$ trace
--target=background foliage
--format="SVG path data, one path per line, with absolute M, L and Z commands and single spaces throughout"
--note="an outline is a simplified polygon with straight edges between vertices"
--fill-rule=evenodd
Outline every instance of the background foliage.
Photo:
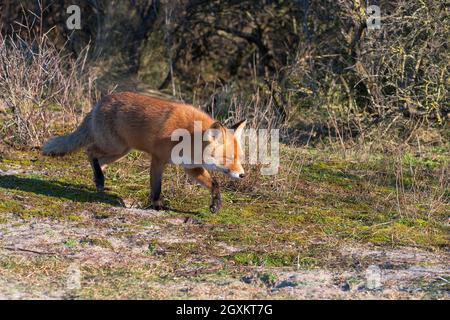
M 445 2 L 433 0 L 415 1 L 361 1 L 357 0 L 319 1 L 302 0 L 290 1 L 150 0 L 107 1 L 100 0 L 82 1 L 67 0 L 50 1 L 4 1 L 0 11 L 2 67 L 0 95 L 5 105 L 16 113 L 24 108 L 12 94 L 11 85 L 5 80 L 16 72 L 6 70 L 9 60 L 16 59 L 14 66 L 24 69 L 35 66 L 22 77 L 35 78 L 32 83 L 40 83 L 40 96 L 34 95 L 30 101 L 42 109 L 47 104 L 73 104 L 67 96 L 73 94 L 78 102 L 88 91 L 90 101 L 115 88 L 148 91 L 158 90 L 188 102 L 200 105 L 224 120 L 241 115 L 270 114 L 270 122 L 287 124 L 295 130 L 311 122 L 316 136 L 330 134 L 344 138 L 364 136 L 375 126 L 401 128 L 400 133 L 407 133 L 421 125 L 445 128 L 449 115 L 449 58 L 448 54 L 449 8 Z M 73 86 L 63 102 L 42 98 L 51 92 L 57 95 L 62 92 L 41 79 L 49 75 L 33 72 L 50 63 L 41 56 L 54 57 L 48 50 L 49 45 L 61 61 L 58 67 L 72 69 L 69 73 L 89 84 L 89 89 Z M 66 7 L 75 3 L 80 6 L 82 29 L 73 31 L 66 27 Z M 366 8 L 368 4 L 380 5 L 382 14 L 381 29 L 368 30 Z M 92 93 L 94 78 L 98 92 Z M 41 135 L 36 128 L 30 135 Z M 27 79 L 17 80 L 22 86 Z

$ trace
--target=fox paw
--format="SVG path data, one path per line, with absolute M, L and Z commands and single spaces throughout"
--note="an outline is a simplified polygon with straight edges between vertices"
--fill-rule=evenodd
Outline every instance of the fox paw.
M 214 199 L 211 204 L 209 208 L 211 213 L 217 213 L 221 207 L 222 206 L 221 204 L 221 200 L 219 199 Z
M 157 201 L 154 201 L 149 207 L 149 208 L 157 211 L 164 210 L 167 208 L 164 206 L 162 201 L 160 200 Z

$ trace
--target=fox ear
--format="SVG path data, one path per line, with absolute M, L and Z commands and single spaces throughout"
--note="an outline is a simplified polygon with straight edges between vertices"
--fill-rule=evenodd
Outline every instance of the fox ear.
M 240 136 L 241 138 L 242 132 L 246 124 L 247 120 L 243 120 L 233 125 L 230 129 L 234 130 L 234 134 L 239 140 Z
M 224 126 L 220 121 L 215 121 L 207 130 L 205 136 L 206 140 L 211 142 L 212 141 L 224 135 L 225 133 L 226 128 Z
M 225 129 L 224 125 L 219 121 L 215 121 L 209 128 L 209 129 L 213 129 L 220 130 Z

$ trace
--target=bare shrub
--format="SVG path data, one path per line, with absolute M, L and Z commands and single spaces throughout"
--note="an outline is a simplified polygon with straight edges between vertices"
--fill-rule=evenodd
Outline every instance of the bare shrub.
M 27 38 L 19 37 L 24 32 L 17 32 L 12 35 L 7 36 L 0 34 L 0 99 L 5 107 L 6 115 L 1 128 L 0 133 L 2 140 L 11 145 L 39 146 L 48 135 L 55 125 L 55 121 L 58 117 L 58 126 L 73 125 L 77 123 L 82 114 L 95 98 L 96 92 L 94 85 L 95 78 L 87 69 L 86 63 L 89 47 L 85 48 L 76 60 L 69 55 L 64 54 L 64 50 L 57 49 L 45 34 L 35 34 L 30 26 L 20 26 L 27 30 Z

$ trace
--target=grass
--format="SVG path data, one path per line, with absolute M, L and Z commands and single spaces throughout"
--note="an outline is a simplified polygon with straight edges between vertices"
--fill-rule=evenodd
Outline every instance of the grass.
M 448 194 L 448 185 L 442 184 L 441 170 L 448 164 L 448 156 L 440 149 L 429 149 L 424 156 L 406 152 L 399 163 L 388 155 L 375 154 L 362 161 L 356 157 L 341 157 L 319 149 L 300 149 L 283 146 L 280 175 L 276 177 L 259 177 L 250 169 L 249 175 L 253 183 L 240 185 L 220 177 L 223 193 L 223 209 L 217 214 L 208 213 L 209 192 L 191 184 L 178 168 L 169 167 L 165 173 L 163 191 L 166 201 L 171 209 L 161 215 L 130 217 L 118 213 L 124 203 L 142 208 L 148 205 L 148 160 L 139 153 L 133 152 L 123 160 L 110 166 L 106 173 L 107 193 L 97 193 L 92 182 L 90 169 L 81 153 L 63 158 L 45 158 L 35 151 L 11 151 L 0 159 L 0 170 L 17 172 L 12 175 L 0 175 L 0 226 L 9 224 L 12 216 L 25 221 L 53 221 L 98 230 L 82 235 L 68 235 L 59 242 L 59 247 L 76 252 L 97 248 L 116 254 L 122 250 L 116 246 L 117 241 L 128 242 L 128 248 L 140 248 L 145 264 L 123 261 L 105 271 L 93 263 L 86 267 L 86 281 L 90 284 L 80 293 L 82 297 L 115 297 L 114 288 L 130 285 L 134 288 L 145 286 L 146 293 L 135 292 L 132 296 L 148 295 L 153 290 L 141 282 L 148 278 L 154 281 L 204 274 L 218 277 L 232 275 L 248 268 L 287 268 L 300 269 L 331 268 L 348 264 L 336 250 L 340 245 L 369 244 L 391 247 L 414 246 L 436 251 L 448 249 L 448 220 L 449 204 L 442 195 Z M 23 268 L 12 260 L 1 267 L 15 273 L 21 273 Z M 403 166 L 402 189 L 398 190 L 399 180 L 396 164 Z M 181 223 L 187 218 L 192 219 L 192 224 Z M 235 249 L 231 250 L 219 249 L 224 245 Z M 267 276 L 266 282 L 274 282 L 273 277 Z M 57 263 L 68 264 L 64 259 Z
M 218 236 L 233 243 L 242 242 L 247 243 L 258 242 L 268 237 L 288 241 L 305 242 L 309 238 L 302 236 L 303 230 L 308 230 L 309 237 L 333 235 L 338 238 L 377 243 L 419 245 L 436 247 L 445 246 L 447 229 L 446 221 L 449 204 L 444 201 L 436 211 L 430 214 L 430 198 L 416 190 L 407 182 L 413 179 L 408 173 L 403 176 L 405 206 L 398 211 L 394 173 L 388 173 L 382 158 L 375 157 L 370 162 L 357 163 L 353 160 L 329 159 L 313 151 L 311 161 L 302 165 L 299 175 L 288 190 L 271 190 L 263 185 L 257 185 L 251 190 L 240 190 L 224 180 L 226 187 L 223 193 L 223 208 L 218 215 L 208 213 L 209 195 L 207 191 L 190 184 L 177 168 L 169 167 L 164 182 L 164 195 L 169 206 L 175 210 L 170 213 L 176 216 L 178 211 L 191 213 L 204 224 L 233 226 L 236 230 Z M 45 158 L 35 152 L 17 152 L 0 161 L 0 169 L 6 170 L 12 167 L 25 168 L 31 173 L 0 176 L 0 212 L 10 211 L 24 218 L 37 217 L 77 220 L 77 215 L 84 207 L 95 208 L 97 217 L 108 216 L 108 207 L 122 205 L 122 200 L 145 207 L 148 203 L 148 187 L 147 160 L 136 153 L 130 154 L 126 160 L 112 165 L 107 172 L 107 186 L 111 190 L 105 193 L 96 192 L 92 182 L 90 169 L 81 155 L 64 158 Z M 447 158 L 438 153 L 431 168 L 428 161 L 414 157 L 406 153 L 404 167 L 413 166 L 428 173 L 420 177 L 430 190 L 439 188 L 439 177 L 432 175 L 448 162 Z M 406 202 L 408 196 L 417 200 L 410 208 Z M 285 155 L 292 157 L 293 150 L 286 148 Z M 294 171 L 300 166 L 294 162 Z M 280 180 L 286 177 L 276 177 Z M 253 232 L 247 233 L 250 228 Z

